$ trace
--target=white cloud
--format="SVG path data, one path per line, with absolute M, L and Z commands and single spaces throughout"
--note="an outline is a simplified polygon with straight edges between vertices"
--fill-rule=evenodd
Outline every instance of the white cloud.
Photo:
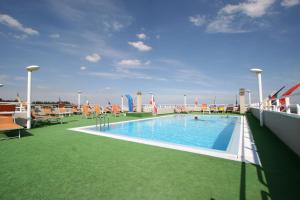
M 94 53 L 90 55 L 87 55 L 85 58 L 87 61 L 95 63 L 99 61 L 100 59 L 101 61 L 101 56 L 99 54 L 95 53 Z
M 219 16 L 214 20 L 209 23 L 206 28 L 207 33 L 208 32 L 215 33 L 239 33 L 248 32 L 238 27 L 234 27 L 232 23 L 234 19 L 234 16 L 232 15 L 226 16 L 222 15 L 220 16 Z
M 232 4 L 228 4 L 221 8 L 213 19 L 208 19 L 204 16 L 197 15 L 194 17 L 190 17 L 190 21 L 195 24 L 193 25 L 200 26 L 206 24 L 206 32 L 213 33 L 242 33 L 251 31 L 256 26 L 262 24 L 257 19 L 253 20 L 248 18 L 258 18 L 266 15 L 276 0 L 247 0 L 240 3 Z
M 87 69 L 85 66 L 81 66 L 80 69 L 81 70 L 83 71 Z
M 9 27 L 20 31 L 28 35 L 39 35 L 39 33 L 38 31 L 33 29 L 29 27 L 26 27 L 19 22 L 19 21 L 12 17 L 8 15 L 4 14 L 0 14 L 0 23 L 1 23 Z
M 60 34 L 50 34 L 49 37 L 55 39 L 56 39 L 60 38 Z
M 206 22 L 206 17 L 204 16 L 197 15 L 195 16 L 191 16 L 189 17 L 189 21 L 195 25 L 196 26 L 200 26 L 204 25 L 207 21 Z
M 136 34 L 137 38 L 142 39 L 146 39 L 147 38 L 146 34 L 142 33 L 138 34 Z
M 133 47 L 138 49 L 140 51 L 148 51 L 152 50 L 152 47 L 151 47 L 147 45 L 143 43 L 145 42 L 139 41 L 135 42 L 128 42 L 129 45 L 133 46 Z
M 120 60 L 122 61 L 118 62 L 118 65 L 123 66 L 138 66 L 142 65 L 141 61 L 137 59 L 123 59 L 125 60 Z
M 160 35 L 156 35 L 156 39 L 160 39 Z
M 64 1 L 47 1 L 50 7 L 50 8 L 54 10 L 56 15 L 66 21 L 73 23 L 80 26 L 83 31 L 88 30 L 94 30 L 98 34 L 111 34 L 114 32 L 122 30 L 124 28 L 129 26 L 133 20 L 133 17 L 130 16 L 125 6 L 118 3 L 114 1 L 106 0 L 86 0 L 88 1 L 78 0 L 74 1 L 70 0 Z
M 122 75 L 118 75 L 117 73 L 113 72 L 90 72 L 89 75 L 101 77 L 115 79 L 120 79 Z
M 257 18 L 255 17 L 260 17 L 266 14 L 268 9 L 275 3 L 275 0 L 247 0 L 246 2 L 235 4 L 229 4 L 224 7 L 220 10 L 220 13 L 232 14 L 241 12 L 242 13 L 250 17 Z
M 119 71 L 125 71 L 127 72 L 132 69 L 146 69 L 146 67 L 145 66 L 150 64 L 151 62 L 150 60 L 143 62 L 141 60 L 137 59 L 126 59 L 122 60 L 117 63 L 117 67 L 116 70 Z
M 291 7 L 295 6 L 299 4 L 300 4 L 300 0 L 283 0 L 281 3 L 281 5 L 288 8 Z

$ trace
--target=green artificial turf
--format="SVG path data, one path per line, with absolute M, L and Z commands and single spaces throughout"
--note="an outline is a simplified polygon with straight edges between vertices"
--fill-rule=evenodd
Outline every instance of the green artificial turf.
M 133 112 L 130 112 L 126 113 L 126 116 L 129 116 L 132 117 L 130 116 L 135 117 L 151 117 L 152 115 L 152 113 L 139 113 Z
M 15 139 L 0 141 L 0 199 L 133 199 L 264 199 L 290 199 L 299 198 L 299 159 L 268 130 L 260 128 L 257 120 L 252 117 L 248 116 L 262 161 L 263 167 L 201 155 L 140 144 L 91 135 L 67 130 L 69 128 L 87 125 L 95 124 L 95 119 L 85 119 L 76 116 L 67 118 L 65 124 L 44 125 L 30 130 L 20 139 Z M 110 117 L 111 121 L 116 121 L 136 119 L 138 117 L 121 117 Z

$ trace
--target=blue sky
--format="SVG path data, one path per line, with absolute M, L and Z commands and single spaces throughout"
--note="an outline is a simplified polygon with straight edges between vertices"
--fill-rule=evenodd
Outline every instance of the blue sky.
M 41 69 L 33 74 L 33 100 L 55 100 L 59 98 L 76 102 L 76 91 L 80 89 L 83 93 L 83 99 L 95 103 L 106 103 L 107 99 L 119 104 L 121 95 L 134 94 L 139 90 L 145 93 L 144 100 L 148 102 L 150 98 L 148 92 L 155 92 L 158 103 L 182 103 L 184 94 L 188 95 L 188 102 L 192 103 L 197 95 L 200 102 L 211 103 L 216 95 L 217 103 L 234 103 L 239 88 L 243 87 L 253 91 L 253 100 L 257 99 L 257 83 L 255 75 L 248 72 L 251 67 L 258 66 L 263 69 L 263 87 L 265 96 L 283 85 L 291 86 L 299 81 L 300 69 L 300 0 L 247 0 L 241 1 L 199 0 L 181 1 L 177 0 L 155 1 L 131 0 L 124 1 L 114 0 L 64 0 L 60 1 L 48 0 L 35 1 L 1 0 L 0 5 L 0 83 L 5 84 L 0 93 L 2 98 L 14 98 L 18 92 L 26 100 L 26 66 L 34 64 L 41 66 Z

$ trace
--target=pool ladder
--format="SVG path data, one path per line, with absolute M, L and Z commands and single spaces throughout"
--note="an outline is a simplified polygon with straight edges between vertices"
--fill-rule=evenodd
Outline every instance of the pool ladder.
M 96 127 L 97 129 L 98 125 L 101 132 L 101 128 L 109 127 L 110 125 L 109 118 L 105 113 L 104 115 L 100 115 L 96 117 Z

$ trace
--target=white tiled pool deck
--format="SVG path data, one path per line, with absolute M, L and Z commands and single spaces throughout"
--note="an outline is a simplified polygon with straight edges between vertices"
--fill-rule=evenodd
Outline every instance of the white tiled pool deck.
M 242 143 L 243 148 L 241 148 L 241 161 L 248 163 L 251 163 L 262 166 L 261 165 L 261 163 L 257 150 L 252 134 L 251 130 L 250 130 L 248 122 L 246 117 L 242 117 L 244 118 L 243 129 L 243 145 Z
M 197 148 L 181 145 L 163 142 L 148 140 L 136 138 L 120 135 L 116 135 L 108 133 L 92 130 L 87 129 L 96 126 L 88 126 L 68 129 L 70 130 L 94 135 L 107 137 L 122 140 L 138 143 L 172 149 L 189 152 L 199 154 L 205 155 L 237 161 L 241 161 L 258 165 L 262 165 L 261 164 L 252 135 L 251 131 L 248 125 L 246 118 L 242 115 L 240 122 L 240 140 L 238 146 L 238 154 L 232 154 L 225 151 L 214 150 L 202 148 Z M 131 121 L 138 121 L 150 119 L 148 117 L 143 119 L 131 120 Z M 129 121 L 120 122 L 112 123 L 111 124 L 125 123 Z M 161 116 L 164 117 L 166 116 Z

